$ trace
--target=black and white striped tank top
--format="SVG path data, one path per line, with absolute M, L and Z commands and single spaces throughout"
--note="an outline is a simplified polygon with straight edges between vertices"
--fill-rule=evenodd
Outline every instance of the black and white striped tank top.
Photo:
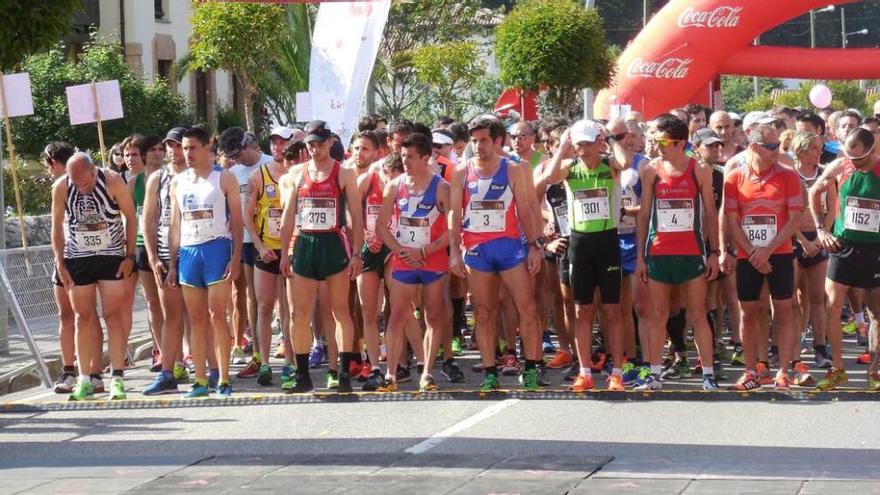
M 96 182 L 92 191 L 88 193 L 80 193 L 69 178 L 67 178 L 67 190 L 66 212 L 68 220 L 68 232 L 64 252 L 65 259 L 83 258 L 100 255 L 105 256 L 125 256 L 125 235 L 122 217 L 118 203 L 111 198 L 107 189 L 106 176 L 103 170 L 98 169 Z
M 159 222 L 157 234 L 157 250 L 159 259 L 163 261 L 168 261 L 170 257 L 169 234 L 170 230 L 172 199 L 170 195 L 170 186 L 175 174 L 171 173 L 167 168 L 162 168 L 160 174 L 160 179 L 158 195 L 159 217 Z

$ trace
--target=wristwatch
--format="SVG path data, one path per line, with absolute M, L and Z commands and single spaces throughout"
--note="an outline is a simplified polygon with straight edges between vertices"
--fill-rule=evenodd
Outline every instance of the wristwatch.
M 136 257 L 134 253 L 130 253 L 126 255 L 125 258 L 130 260 L 133 262 L 137 261 L 136 260 Z
M 546 239 L 544 236 L 540 236 L 534 240 L 533 245 L 539 249 L 543 249 L 546 244 Z

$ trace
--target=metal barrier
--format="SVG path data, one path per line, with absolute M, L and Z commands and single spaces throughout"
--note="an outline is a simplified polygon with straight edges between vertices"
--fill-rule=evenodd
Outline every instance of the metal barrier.
M 59 320 L 54 295 L 52 276 L 54 268 L 54 256 L 50 245 L 27 248 L 27 253 L 21 248 L 0 250 L 0 279 L 2 286 L 0 293 L 0 367 L 5 368 L 25 365 L 29 361 L 33 360 L 45 386 L 52 387 L 52 381 L 44 357 L 61 353 L 58 332 Z M 138 294 L 135 301 L 135 312 L 142 310 L 146 305 Z

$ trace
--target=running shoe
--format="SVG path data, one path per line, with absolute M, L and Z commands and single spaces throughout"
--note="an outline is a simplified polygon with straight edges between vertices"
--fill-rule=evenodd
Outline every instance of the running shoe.
M 72 393 L 75 386 L 76 386 L 77 380 L 76 375 L 65 373 L 61 375 L 55 384 L 53 389 L 55 393 L 60 394 L 68 394 Z
M 758 362 L 756 366 L 756 370 L 757 380 L 760 385 L 770 385 L 775 383 L 772 373 L 766 363 Z
M 504 363 L 502 369 L 502 374 L 508 376 L 519 375 L 522 370 L 521 364 L 515 355 L 508 353 L 504 358 Z
M 462 355 L 463 351 L 462 352 L 461 337 L 453 337 L 451 345 L 451 349 L 454 356 L 458 356 Z
M 730 361 L 730 365 L 737 365 L 744 366 L 745 364 L 743 354 L 743 348 L 741 343 L 734 343 L 734 350 L 731 356 Z
M 190 373 L 195 373 L 194 359 L 192 355 L 186 355 L 184 358 L 184 365 L 186 368 Z
M 445 379 L 452 383 L 463 383 L 465 380 L 465 376 L 461 370 L 456 362 L 452 360 L 448 360 L 443 362 L 441 368 L 441 373 Z
M 293 366 L 289 364 L 285 364 L 281 369 L 280 378 L 281 386 L 282 390 L 286 390 L 292 388 L 294 385 L 294 370 Z
M 363 366 L 363 363 L 358 363 L 354 361 L 349 362 L 349 367 L 348 372 L 350 376 L 355 377 L 359 375 Z
M 335 370 L 329 370 L 326 374 L 326 389 L 337 389 L 339 385 L 339 381 L 338 372 Z
M 386 344 L 380 344 L 380 349 L 379 362 L 386 362 L 387 358 L 387 349 L 385 345 Z
M 607 390 L 610 391 L 621 392 L 625 390 L 622 375 L 618 375 L 612 374 L 607 381 Z
M 594 388 L 594 384 L 592 376 L 581 375 L 579 374 L 572 385 L 569 387 L 569 391 L 580 393 L 588 391 Z
M 871 361 L 871 355 L 870 353 L 867 349 L 866 351 L 858 355 L 856 359 L 857 364 L 865 365 L 869 365 Z
M 179 363 L 174 363 L 172 371 L 172 375 L 175 381 L 179 384 L 188 381 L 189 375 L 187 369 L 183 364 Z
M 325 353 L 322 345 L 316 342 L 313 346 L 310 351 L 309 360 L 309 368 L 319 368 L 323 362 Z
M 662 390 L 662 384 L 659 377 L 652 374 L 649 374 L 641 384 L 636 386 L 633 390 L 640 391 L 655 391 Z
M 125 400 L 127 397 L 123 380 L 121 377 L 115 377 L 111 380 L 109 398 L 111 400 Z
M 216 394 L 217 398 L 225 399 L 226 398 L 230 398 L 232 394 L 232 389 L 231 384 L 227 383 L 223 383 L 219 385 Z
M 378 369 L 373 369 L 362 387 L 362 390 L 370 392 L 376 391 L 384 384 L 384 379 L 380 370 Z
M 244 351 L 241 346 L 236 345 L 232 349 L 230 354 L 231 356 L 231 360 L 232 364 L 237 365 L 245 364 L 246 363 Z
M 519 376 L 519 383 L 522 390 L 530 392 L 536 392 L 540 391 L 540 386 L 538 383 L 537 368 L 533 368 L 522 371 L 524 372 Z
M 667 380 L 678 380 L 684 378 L 688 378 L 692 376 L 689 364 L 684 358 L 676 361 L 665 371 L 661 375 L 662 379 Z
M 211 369 L 208 376 L 207 385 L 210 390 L 216 390 L 218 386 L 219 380 L 219 369 Z
M 733 385 L 729 387 L 729 390 L 745 391 L 749 391 L 761 388 L 761 385 L 758 381 L 756 376 L 752 373 L 748 372 L 744 372 L 738 381 Z
M 828 353 L 826 346 L 822 345 L 814 349 L 814 363 L 818 368 L 827 369 L 833 367 L 833 361 L 831 357 Z
M 398 368 L 395 375 L 396 381 L 398 383 L 403 383 L 408 382 L 412 380 L 412 376 L 411 371 L 409 368 L 410 367 L 398 365 Z
M 395 381 L 385 377 L 383 384 L 376 390 L 379 392 L 385 393 L 396 392 L 398 389 L 397 383 Z
M 500 384 L 496 375 L 492 374 L 487 374 L 481 384 L 479 390 L 485 393 L 499 391 L 500 389 Z
M 276 317 L 272 322 L 270 326 L 271 332 L 274 335 L 279 335 L 282 331 L 280 318 Z
M 419 386 L 419 392 L 433 392 L 439 390 L 439 386 L 435 383 L 434 379 L 430 374 L 426 374 L 421 378 Z
M 815 380 L 809 372 L 809 368 L 803 362 L 799 361 L 794 364 L 795 377 L 793 381 L 794 385 L 805 387 L 811 386 L 815 384 Z
M 351 375 L 346 373 L 340 373 L 338 383 L 336 388 L 338 393 L 353 393 L 353 388 L 351 382 Z
M 149 372 L 157 373 L 155 372 L 161 372 L 162 368 L 162 360 L 160 350 L 155 346 L 152 351 L 152 364 Z
M 177 382 L 173 376 L 167 376 L 164 372 L 160 372 L 156 376 L 153 382 L 144 389 L 143 395 L 149 396 L 173 393 L 178 393 Z
M 254 378 L 254 377 L 258 376 L 261 366 L 261 362 L 255 359 L 252 359 L 245 368 L 238 372 L 237 378 L 244 379 Z
M 94 388 L 91 381 L 78 381 L 75 386 L 71 394 L 68 399 L 70 401 L 79 401 L 90 400 L 94 399 Z
M 820 391 L 826 391 L 831 390 L 847 383 L 848 381 L 848 377 L 845 370 L 832 367 L 824 378 L 818 382 L 816 388 Z
M 537 381 L 539 386 L 546 387 L 551 385 L 551 381 L 547 375 L 546 366 L 542 364 L 538 364 L 536 368 L 537 370 Z
M 856 333 L 858 329 L 858 326 L 854 320 L 852 320 L 843 325 L 842 326 L 842 331 L 844 334 L 851 335 Z
M 867 379 L 868 389 L 872 391 L 880 391 L 880 373 L 876 370 L 868 373 Z
M 628 385 L 634 387 L 644 384 L 647 379 L 651 374 L 650 367 L 646 366 L 640 366 L 635 368 L 636 375 L 632 382 L 627 384 L 625 380 L 625 385 Z
M 93 376 L 89 378 L 92 385 L 94 393 L 100 394 L 105 392 L 105 385 L 103 379 L 99 376 Z
M 294 378 L 294 384 L 292 387 L 285 389 L 285 393 L 306 393 L 311 392 L 314 388 L 313 384 L 309 375 L 305 370 L 301 373 L 297 371 Z
M 362 383 L 366 381 L 370 377 L 372 370 L 372 364 L 368 361 L 364 361 L 360 368 L 358 375 L 356 377 L 357 381 Z
M 548 330 L 544 330 L 542 337 L 542 349 L 544 353 L 548 354 L 555 353 L 556 349 L 551 339 L 551 334 Z
M 580 373 L 580 366 L 578 361 L 574 361 L 570 367 L 564 372 L 563 377 L 564 381 L 575 381 L 577 377 Z
M 768 355 L 768 364 L 770 368 L 779 368 L 779 355 L 777 346 L 771 346 Z
M 720 388 L 714 375 L 703 375 L 702 388 L 705 391 L 715 391 L 720 389 Z
M 207 386 L 200 383 L 196 382 L 192 387 L 183 397 L 188 399 L 191 398 L 200 398 L 209 396 L 209 390 Z
M 713 354 L 714 359 L 722 361 L 728 359 L 727 350 L 723 342 L 715 342 Z
M 550 369 L 560 369 L 565 368 L 571 366 L 574 361 L 573 357 L 571 352 L 564 350 L 558 350 L 555 354 L 551 360 L 547 361 L 547 367 Z
M 592 364 L 590 367 L 591 371 L 595 373 L 600 373 L 603 371 L 608 360 L 608 355 L 603 352 L 596 352 L 592 357 Z
M 857 325 L 856 339 L 857 345 L 862 346 L 868 346 L 868 325 L 863 323 Z
M 257 379 L 257 383 L 262 386 L 268 386 L 272 385 L 272 370 L 268 364 L 262 364 L 258 371 Z
M 282 340 L 278 345 L 276 348 L 274 356 L 275 357 L 279 359 L 283 359 L 285 356 L 285 350 L 284 341 Z
M 791 381 L 789 376 L 787 372 L 781 371 L 776 375 L 774 383 L 776 389 L 785 390 L 789 389 L 791 385 Z

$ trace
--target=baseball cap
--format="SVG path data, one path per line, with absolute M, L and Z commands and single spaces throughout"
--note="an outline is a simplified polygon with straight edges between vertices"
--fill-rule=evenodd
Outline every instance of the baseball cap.
M 730 118 L 734 121 L 739 121 L 741 122 L 743 120 L 741 116 L 737 113 L 733 112 L 729 112 L 729 114 Z
M 163 144 L 168 141 L 173 141 L 178 143 L 182 143 L 183 135 L 188 129 L 187 127 L 179 126 L 171 129 L 167 132 L 166 136 L 163 140 Z
M 703 145 L 710 145 L 723 142 L 716 133 L 712 130 L 708 128 L 702 128 L 694 133 L 692 140 L 693 147 L 697 147 Z
M 601 126 L 597 123 L 593 121 L 584 119 L 576 122 L 572 125 L 570 133 L 572 143 L 577 144 L 584 141 L 594 143 L 601 134 Z
M 777 120 L 777 119 L 771 116 L 768 112 L 758 111 L 752 111 L 747 114 L 743 120 L 743 128 L 748 129 L 752 126 L 758 124 L 768 124 L 773 122 Z
M 276 126 L 271 130 L 270 137 L 274 136 L 278 136 L 285 140 L 290 140 L 293 134 L 293 130 L 286 126 Z
M 332 134 L 328 128 L 326 122 L 319 120 L 314 120 L 309 122 L 304 129 L 305 135 L 304 142 L 308 143 L 311 142 L 323 142 L 330 138 Z
M 453 138 L 451 133 L 445 129 L 436 129 L 432 131 L 432 143 L 440 145 L 450 145 L 454 143 Z

